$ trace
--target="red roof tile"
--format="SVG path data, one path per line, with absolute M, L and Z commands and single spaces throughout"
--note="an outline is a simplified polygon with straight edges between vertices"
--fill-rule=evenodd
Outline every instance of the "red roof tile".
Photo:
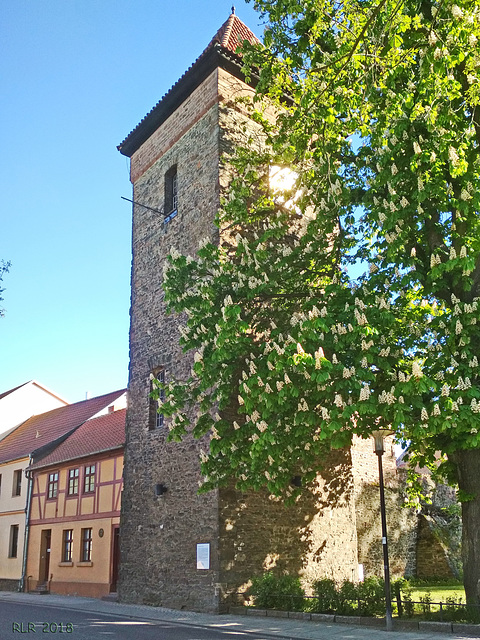
M 29 383 L 27 382 L 28 383 L 23 383 L 23 384 L 9 390 L 0 394 L 0 399 L 1 399 L 7 396 L 15 391 Z
M 227 49 L 233 53 L 237 53 L 237 48 L 245 40 L 249 41 L 252 44 L 257 44 L 261 42 L 246 25 L 233 13 L 232 13 L 224 24 L 220 28 L 205 50 L 207 50 L 216 43 L 219 43 L 223 48 Z
M 108 394 L 55 409 L 48 412 L 31 417 L 0 441 L 0 463 L 26 457 L 38 449 L 67 434 L 78 427 L 87 420 L 115 402 L 126 390 L 120 390 Z
M 126 408 L 117 411 L 95 418 L 86 421 L 49 454 L 30 467 L 34 469 L 85 457 L 94 454 L 120 448 L 125 444 L 125 428 Z
M 253 33 L 233 12 L 220 28 L 202 53 L 183 75 L 117 147 L 121 153 L 130 157 L 148 137 L 185 98 L 185 91 L 190 92 L 203 81 L 202 67 L 210 72 L 211 57 L 216 52 L 223 52 L 235 60 L 239 61 L 241 55 L 235 52 L 244 39 L 254 44 L 261 42 Z M 214 63 L 218 67 L 219 62 L 217 57 Z

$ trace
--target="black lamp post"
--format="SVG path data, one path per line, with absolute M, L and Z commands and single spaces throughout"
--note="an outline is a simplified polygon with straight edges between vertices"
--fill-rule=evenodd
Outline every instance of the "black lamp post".
M 388 550 L 385 499 L 382 458 L 384 451 L 384 438 L 395 433 L 387 429 L 380 429 L 372 432 L 373 437 L 375 442 L 375 446 L 374 450 L 378 457 L 380 492 L 380 502 L 382 529 L 382 539 L 384 566 L 385 596 L 386 610 L 386 627 L 387 631 L 393 631 L 392 606 L 390 586 L 389 559 Z

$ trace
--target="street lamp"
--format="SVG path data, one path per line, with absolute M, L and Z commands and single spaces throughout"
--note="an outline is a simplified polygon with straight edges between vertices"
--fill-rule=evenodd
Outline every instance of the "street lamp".
M 387 530 L 385 504 L 385 498 L 383 472 L 382 458 L 384 451 L 384 438 L 395 433 L 391 430 L 385 429 L 381 429 L 371 432 L 375 443 L 374 450 L 378 457 L 379 478 L 380 486 L 380 504 L 382 528 L 382 539 L 384 566 L 385 596 L 386 608 L 386 627 L 387 631 L 393 631 L 391 592 L 390 591 L 390 583 L 389 562 L 387 536 Z

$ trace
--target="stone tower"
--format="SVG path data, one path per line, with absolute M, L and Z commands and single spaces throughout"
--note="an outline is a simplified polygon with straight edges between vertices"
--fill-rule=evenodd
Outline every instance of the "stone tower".
M 197 60 L 120 145 L 119 150 L 131 159 L 131 180 L 133 184 L 133 248 L 131 308 L 129 392 L 121 530 L 121 564 L 119 593 L 121 600 L 196 610 L 221 611 L 227 593 L 245 585 L 250 577 L 270 568 L 298 573 L 308 579 L 324 576 L 356 580 L 358 559 L 355 511 L 355 486 L 351 450 L 338 452 L 331 460 L 328 472 L 319 477 L 317 491 L 307 495 L 291 510 L 261 494 L 246 494 L 224 489 L 204 495 L 196 495 L 200 478 L 199 449 L 206 444 L 187 438 L 180 444 L 167 442 L 168 429 L 149 398 L 151 373 L 161 378 L 187 376 L 193 361 L 182 353 L 178 345 L 178 318 L 166 315 L 162 290 L 163 264 L 172 245 L 183 254 L 195 255 L 201 238 L 219 239 L 213 220 L 229 178 L 224 159 L 237 146 L 245 142 L 255 126 L 238 97 L 254 95 L 252 87 L 245 83 L 236 49 L 240 40 L 257 41 L 253 33 L 232 13 Z

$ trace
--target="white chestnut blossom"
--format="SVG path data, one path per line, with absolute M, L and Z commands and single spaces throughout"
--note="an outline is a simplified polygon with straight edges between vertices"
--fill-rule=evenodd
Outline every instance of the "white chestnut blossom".
M 423 377 L 423 373 L 421 369 L 420 364 L 416 361 L 415 360 L 412 364 L 412 374 L 415 378 L 419 378 Z
M 453 5 L 451 9 L 452 15 L 454 18 L 458 20 L 462 18 L 463 16 L 463 10 L 457 5 Z
M 343 408 L 344 407 L 344 403 L 341 394 L 336 393 L 338 394 L 335 394 L 334 404 L 339 408 Z
M 448 153 L 448 157 L 453 166 L 457 166 L 459 162 L 459 157 L 457 152 L 455 148 L 451 146 L 449 146 Z
M 471 409 L 473 413 L 480 413 L 480 402 L 476 402 L 478 401 L 474 398 L 473 398 L 470 405 Z
M 368 384 L 364 384 L 360 392 L 359 400 L 361 401 L 368 400 L 371 394 L 370 389 Z

